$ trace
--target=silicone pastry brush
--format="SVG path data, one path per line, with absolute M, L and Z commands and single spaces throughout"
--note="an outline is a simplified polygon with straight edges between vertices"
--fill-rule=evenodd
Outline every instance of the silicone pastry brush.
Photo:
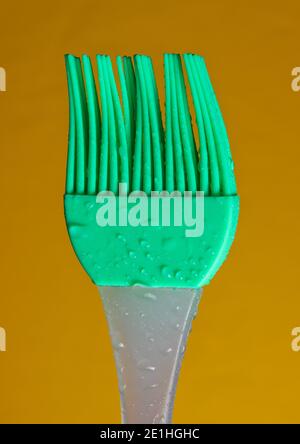
M 120 387 L 123 423 L 169 423 L 171 418 L 177 378 L 191 322 L 196 313 L 202 287 L 210 281 L 225 260 L 233 240 L 237 224 L 239 205 L 228 139 L 219 107 L 202 57 L 185 53 L 183 59 L 177 54 L 166 54 L 164 58 L 165 92 L 165 125 L 162 121 L 158 91 L 151 58 L 139 55 L 134 57 L 134 65 L 130 57 L 117 57 L 117 66 L 120 88 L 119 93 L 111 61 L 108 56 L 97 55 L 98 83 L 95 79 L 90 58 L 85 55 L 81 59 L 70 55 L 66 55 L 70 117 L 65 206 L 65 216 L 71 243 L 81 264 L 91 279 L 99 288 L 104 305 L 114 349 Z M 194 137 L 185 82 L 184 67 L 195 111 L 198 140 Z

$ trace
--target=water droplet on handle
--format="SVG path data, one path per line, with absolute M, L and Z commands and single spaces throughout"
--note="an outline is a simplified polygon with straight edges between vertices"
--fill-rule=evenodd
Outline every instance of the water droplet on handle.
M 157 300 L 157 296 L 155 294 L 148 292 L 144 294 L 144 298 L 149 299 L 156 301 Z

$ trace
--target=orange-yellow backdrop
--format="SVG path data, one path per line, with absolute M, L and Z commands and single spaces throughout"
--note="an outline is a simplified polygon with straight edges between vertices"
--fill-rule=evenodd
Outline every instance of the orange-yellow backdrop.
M 271 1 L 171 0 L 146 2 L 130 0 L 122 2 L 97 0 L 28 2 L 6 1 L 1 6 L 0 31 L 0 65 L 7 71 L 7 92 L 0 94 L 1 191 L 0 244 L 0 324 L 7 332 L 7 352 L 0 352 L 0 422 L 120 422 L 116 374 L 106 324 L 98 293 L 79 265 L 71 248 L 64 224 L 62 203 L 67 142 L 68 108 L 63 55 L 67 52 L 79 55 L 85 52 L 93 56 L 97 53 L 121 54 L 144 53 L 154 56 L 155 66 L 162 65 L 162 52 L 198 52 L 205 57 L 229 132 L 241 201 L 241 213 L 237 236 L 229 258 L 205 292 L 189 343 L 180 378 L 175 405 L 174 422 L 299 422 L 299 386 L 300 354 L 291 350 L 291 330 L 300 324 L 300 305 L 298 276 L 300 243 L 299 238 L 299 131 L 300 93 L 293 92 L 290 85 L 292 67 L 300 65 L 299 38 L 300 3 L 295 0 L 282 3 Z

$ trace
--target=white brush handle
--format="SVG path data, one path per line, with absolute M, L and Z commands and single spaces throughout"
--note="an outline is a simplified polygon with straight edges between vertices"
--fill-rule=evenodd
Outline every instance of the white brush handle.
M 149 424 L 162 423 L 170 423 L 172 415 L 176 386 L 182 359 L 192 321 L 196 314 L 202 289 L 154 288 L 136 286 L 134 287 L 99 287 L 111 335 L 118 374 L 123 424 L 138 423 Z

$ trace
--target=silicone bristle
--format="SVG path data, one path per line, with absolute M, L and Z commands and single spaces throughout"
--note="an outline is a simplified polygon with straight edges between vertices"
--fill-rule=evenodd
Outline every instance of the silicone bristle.
M 80 59 L 70 55 L 66 57 L 69 82 L 69 90 L 71 90 L 72 103 L 73 122 L 75 128 L 71 130 L 70 147 L 70 151 L 74 153 L 75 151 L 75 162 L 70 162 L 75 167 L 73 173 L 69 172 L 74 178 L 74 189 L 77 194 L 85 194 L 86 190 L 86 161 L 87 153 L 88 133 L 87 108 L 86 97 L 84 87 L 83 77 Z M 75 137 L 75 144 L 73 138 L 73 137 Z
M 180 54 L 165 54 L 164 59 L 165 103 L 165 128 L 162 121 L 158 90 L 151 58 L 143 55 L 135 55 L 133 65 L 131 57 L 117 57 L 117 69 L 120 87 L 119 93 L 110 57 L 103 55 L 97 55 L 98 80 L 100 93 L 98 98 L 97 87 L 90 58 L 84 54 L 82 58 L 83 70 L 80 59 L 71 55 L 66 55 L 66 64 L 69 98 L 69 142 L 67 166 L 66 193 L 94 195 L 101 191 L 109 190 L 117 194 L 119 183 L 126 183 L 129 191 L 143 191 L 148 194 L 152 191 L 203 191 L 205 195 L 220 196 L 236 195 L 236 189 L 233 167 L 227 134 L 220 110 L 202 57 L 190 54 L 184 54 L 182 63 Z M 195 114 L 198 137 L 197 144 L 194 136 L 183 68 L 185 68 Z
M 86 84 L 87 103 L 88 107 L 89 127 L 88 154 L 88 170 L 87 177 L 88 181 L 87 186 L 87 193 L 92 194 L 96 193 L 97 189 L 98 175 L 97 175 L 99 159 L 100 130 L 100 111 L 95 82 L 93 74 L 91 62 L 88 56 L 84 55 L 82 58 Z

